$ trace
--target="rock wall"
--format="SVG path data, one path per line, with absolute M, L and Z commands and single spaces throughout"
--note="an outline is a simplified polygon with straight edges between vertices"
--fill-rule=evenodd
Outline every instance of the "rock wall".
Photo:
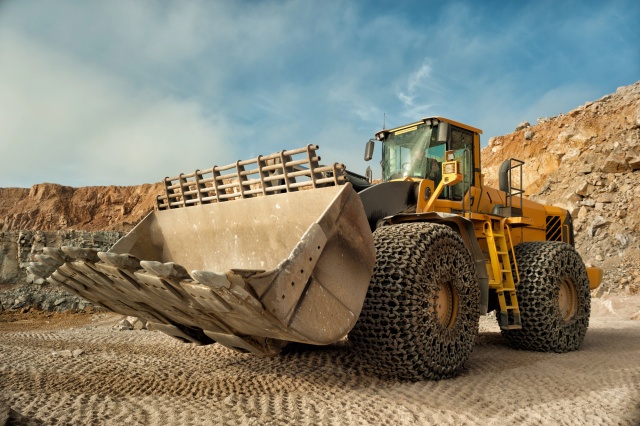
M 12 232 L 10 236 L 3 232 L 4 233 L 0 233 L 0 284 L 15 283 L 18 281 L 20 275 L 18 247 L 18 238 Z
M 157 196 L 164 191 L 161 183 L 124 187 L 89 187 L 75 188 L 55 184 L 46 183 L 35 185 L 29 189 L 15 188 L 0 188 L 0 231 L 31 230 L 51 231 L 69 229 L 93 231 L 111 230 L 120 231 L 128 231 L 154 208 Z

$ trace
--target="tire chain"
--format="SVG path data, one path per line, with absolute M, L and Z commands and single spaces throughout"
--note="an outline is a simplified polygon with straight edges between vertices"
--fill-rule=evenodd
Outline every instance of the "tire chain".
M 427 223 L 409 223 L 379 228 L 374 234 L 376 249 L 376 265 L 361 315 L 349 338 L 353 345 L 379 375 L 414 380 L 449 378 L 456 375 L 471 353 L 478 330 L 479 310 L 479 290 L 475 269 L 469 253 L 460 236 L 447 226 Z M 435 298 L 441 281 L 449 281 L 455 286 L 458 296 L 458 311 L 456 320 L 449 329 L 439 323 L 435 310 Z
M 502 330 L 502 334 L 508 338 L 510 345 L 516 348 L 536 351 L 560 353 L 579 349 L 588 328 L 590 311 L 590 293 L 588 277 L 582 259 L 572 246 L 561 242 L 529 242 L 514 247 L 521 281 L 517 287 L 517 295 L 521 314 L 522 330 Z M 578 303 L 577 311 L 573 319 L 564 322 L 561 315 L 558 300 L 560 281 L 566 277 L 572 279 L 576 286 Z

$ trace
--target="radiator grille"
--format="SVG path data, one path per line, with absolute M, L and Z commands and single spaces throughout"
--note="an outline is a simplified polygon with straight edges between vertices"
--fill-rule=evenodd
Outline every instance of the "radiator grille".
M 558 216 L 546 216 L 546 241 L 563 241 L 562 228 L 562 219 Z

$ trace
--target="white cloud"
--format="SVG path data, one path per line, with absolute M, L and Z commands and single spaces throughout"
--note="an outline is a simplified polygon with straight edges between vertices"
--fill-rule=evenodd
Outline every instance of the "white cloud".
M 445 90 L 440 81 L 436 78 L 432 59 L 426 58 L 415 71 L 411 72 L 406 78 L 401 89 L 396 90 L 396 95 L 402 106 L 401 116 L 410 121 L 414 121 L 433 113 L 433 108 L 436 103 L 435 99 L 437 99 L 442 96 Z
M 580 99 L 579 89 L 562 89 L 579 81 L 586 93 L 597 87 L 597 97 L 608 92 L 601 87 L 633 83 L 614 79 L 625 69 L 628 75 L 633 55 L 619 54 L 638 48 L 605 30 L 611 14 L 596 19 L 595 32 L 584 39 L 595 16 L 604 15 L 580 4 L 580 13 L 562 16 L 572 4 L 549 14 L 546 5 L 509 3 L 498 11 L 489 4 L 466 1 L 393 5 L 362 5 L 339 0 L 319 3 L 294 1 L 232 2 L 194 0 L 187 2 L 127 1 L 91 2 L 31 0 L 0 2 L 0 141 L 7 166 L 0 170 L 0 185 L 27 185 L 46 180 L 76 185 L 149 182 L 176 173 L 312 143 L 320 143 L 322 151 L 351 166 L 361 162 L 363 143 L 382 127 L 384 113 L 388 127 L 405 124 L 429 115 L 442 115 L 486 129 L 486 136 L 506 133 L 525 118 L 568 110 L 588 99 Z M 587 51 L 569 47 L 591 46 L 594 40 L 612 49 Z M 627 34 L 632 32 L 634 20 L 623 17 Z M 594 83 L 588 81 L 594 69 L 604 68 Z
M 429 61 L 425 60 L 417 70 L 409 74 L 404 88 L 397 92 L 397 98 L 408 108 L 413 108 L 415 99 L 418 94 L 417 92 L 421 92 L 429 86 L 429 79 L 431 78 L 432 70 L 432 66 Z
M 48 181 L 76 186 L 103 184 L 134 184 L 157 181 L 167 175 L 202 167 L 202 158 L 221 158 L 230 161 L 235 157 L 232 146 L 222 145 L 221 141 L 229 133 L 227 124 L 223 118 L 205 116 L 197 102 L 166 97 L 156 92 L 138 88 L 126 82 L 6 30 L 1 33 L 0 50 L 3 59 L 0 63 L 0 122 L 0 144 L 4 156 L 0 179 L 3 186 L 20 185 L 25 181 L 34 183 Z
M 418 70 L 411 74 L 409 77 L 407 85 L 407 90 L 411 93 L 415 92 L 417 88 L 418 89 L 427 86 L 428 81 L 432 76 L 432 66 L 429 61 L 425 61 Z

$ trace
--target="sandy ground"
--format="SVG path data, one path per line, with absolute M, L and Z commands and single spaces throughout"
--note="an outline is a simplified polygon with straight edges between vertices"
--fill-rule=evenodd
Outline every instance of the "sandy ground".
M 493 318 L 483 317 L 476 347 L 462 374 L 454 379 L 436 382 L 407 382 L 385 381 L 372 376 L 358 358 L 344 345 L 321 348 L 297 346 L 280 356 L 267 359 L 235 353 L 217 345 L 202 347 L 183 344 L 158 332 L 144 331 L 116 331 L 111 328 L 121 317 L 110 314 L 0 316 L 0 424 L 155 424 L 172 425 L 224 424 L 228 425 L 295 424 L 395 425 L 402 424 L 550 424 L 639 425 L 640 418 L 640 296 L 618 297 L 608 299 L 594 299 L 591 324 L 581 351 L 565 354 L 535 353 L 508 349 Z M 73 357 L 69 352 L 80 348 L 84 353 Z

